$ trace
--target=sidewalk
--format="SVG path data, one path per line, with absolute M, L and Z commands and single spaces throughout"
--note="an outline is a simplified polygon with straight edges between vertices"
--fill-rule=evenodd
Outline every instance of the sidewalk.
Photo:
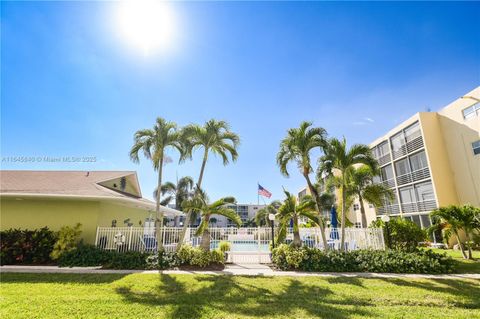
M 229 275 L 252 276 L 280 276 L 303 277 L 311 276 L 326 277 L 346 277 L 369 278 L 418 278 L 441 279 L 480 279 L 480 274 L 460 274 L 438 275 L 408 274 L 372 273 L 318 273 L 290 271 L 275 271 L 266 265 L 260 264 L 228 264 L 223 271 L 196 271 L 174 270 L 157 271 L 155 270 L 103 270 L 98 267 L 82 267 L 62 268 L 55 266 L 0 266 L 0 273 L 63 273 L 86 274 L 131 274 L 135 273 L 148 274 L 158 274 L 156 273 L 170 274 L 214 275 Z

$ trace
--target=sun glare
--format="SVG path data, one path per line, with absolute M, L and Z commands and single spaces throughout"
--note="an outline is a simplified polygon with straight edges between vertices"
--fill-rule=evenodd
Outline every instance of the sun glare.
M 129 0 L 118 3 L 117 22 L 121 37 L 130 45 L 140 50 L 146 55 L 161 51 L 171 49 L 175 38 L 175 21 L 173 13 L 167 2 L 148 0 Z

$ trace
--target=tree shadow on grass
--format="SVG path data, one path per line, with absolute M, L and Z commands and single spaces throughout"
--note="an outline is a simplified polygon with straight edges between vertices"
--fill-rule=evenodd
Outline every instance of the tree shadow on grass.
M 154 290 L 146 291 L 138 291 L 132 286 L 126 286 L 118 287 L 116 291 L 128 302 L 144 304 L 155 306 L 163 306 L 171 311 L 167 317 L 172 318 L 200 318 L 204 315 L 209 317 L 220 312 L 223 316 L 227 313 L 237 316 L 265 317 L 294 315 L 299 310 L 305 312 L 310 316 L 315 317 L 337 319 L 345 319 L 354 315 L 373 316 L 373 314 L 364 307 L 373 305 L 365 301 L 340 296 L 328 288 L 307 284 L 295 279 L 290 279 L 279 284 L 275 290 L 262 287 L 260 283 L 256 285 L 250 283 L 253 278 L 246 278 L 230 276 L 203 276 L 193 277 L 193 282 L 183 282 L 174 276 L 162 274 L 158 285 Z M 266 280 L 260 276 L 258 280 Z M 267 280 L 276 280 L 274 277 Z
M 328 283 L 333 284 L 345 284 L 354 285 L 360 287 L 364 287 L 363 281 L 356 277 L 329 277 L 325 278 Z
M 110 283 L 121 279 L 128 274 L 86 274 L 52 273 L 0 273 L 0 281 L 3 283 L 47 283 L 68 284 L 72 283 L 93 284 L 97 284 Z
M 410 287 L 420 289 L 447 294 L 452 296 L 454 306 L 459 307 L 473 309 L 480 309 L 480 280 L 473 280 L 438 279 L 418 280 L 409 280 L 398 278 L 382 278 L 383 281 L 400 286 Z

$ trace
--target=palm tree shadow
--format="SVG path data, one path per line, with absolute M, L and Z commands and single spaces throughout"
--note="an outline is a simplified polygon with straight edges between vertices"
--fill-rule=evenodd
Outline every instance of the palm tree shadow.
M 170 275 L 162 274 L 158 285 L 151 291 L 136 291 L 130 286 L 122 286 L 116 290 L 127 302 L 145 304 L 153 306 L 167 306 L 166 309 L 171 309 L 167 317 L 172 318 L 200 318 L 204 315 L 211 316 L 210 312 L 228 312 L 235 316 L 268 317 L 282 315 L 295 315 L 300 309 L 313 317 L 328 317 L 334 319 L 345 319 L 354 315 L 373 316 L 373 314 L 364 308 L 371 305 L 369 302 L 340 296 L 330 289 L 314 285 L 307 285 L 298 280 L 289 280 L 283 288 L 275 291 L 253 285 L 240 278 L 232 276 L 204 276 L 196 277 L 196 282 L 187 284 Z
M 399 278 L 382 278 L 383 281 L 400 286 L 410 287 L 420 289 L 436 292 L 444 293 L 452 296 L 454 305 L 458 307 L 473 309 L 480 309 L 480 281 L 476 280 L 466 280 L 444 279 L 431 279 L 428 281 L 419 281 L 407 280 Z

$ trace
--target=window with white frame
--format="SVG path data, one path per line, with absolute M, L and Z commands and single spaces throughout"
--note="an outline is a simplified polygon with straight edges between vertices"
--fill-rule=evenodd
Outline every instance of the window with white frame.
M 473 105 L 462 110 L 462 112 L 464 119 L 468 119 L 473 117 L 479 114 L 480 112 L 480 102 Z
M 474 155 L 479 155 L 480 153 L 480 140 L 477 141 L 472 143 L 472 148 Z

